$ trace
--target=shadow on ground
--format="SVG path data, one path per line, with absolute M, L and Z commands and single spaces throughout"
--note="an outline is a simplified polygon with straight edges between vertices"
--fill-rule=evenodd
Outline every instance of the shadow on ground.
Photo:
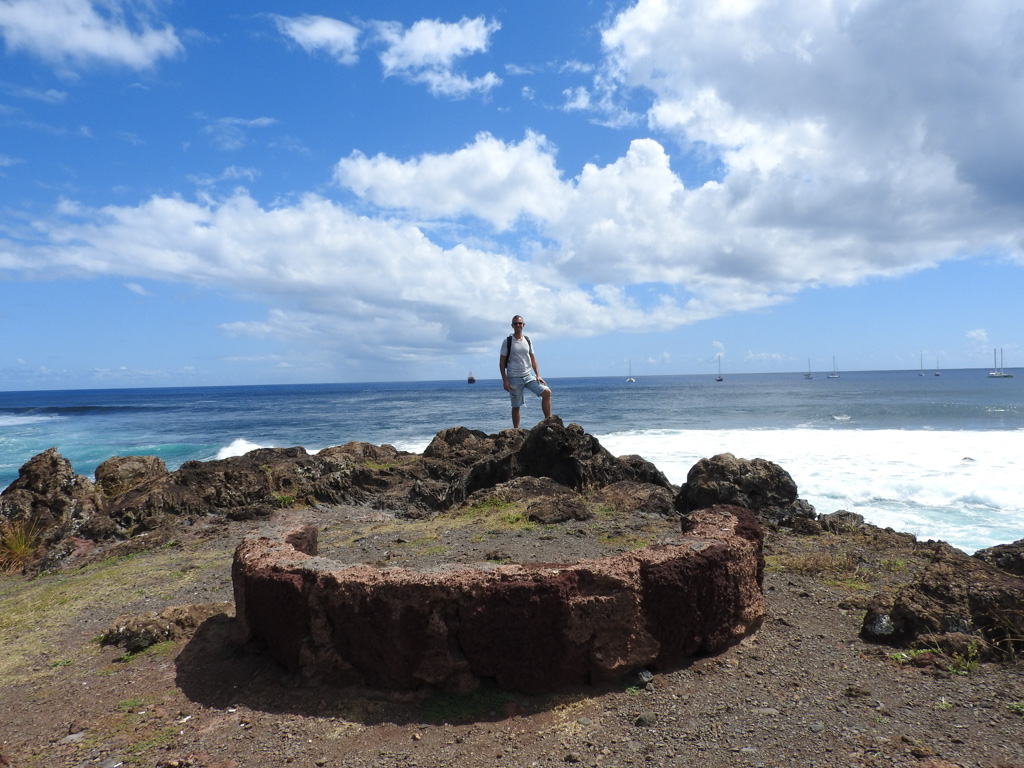
M 201 624 L 176 657 L 176 685 L 191 701 L 215 710 L 241 706 L 273 714 L 290 714 L 313 717 L 336 717 L 370 726 L 391 723 L 396 725 L 489 722 L 546 712 L 568 703 L 641 684 L 639 680 L 610 687 L 594 687 L 536 695 L 529 695 L 502 690 L 493 685 L 484 685 L 474 692 L 462 694 L 428 690 L 410 691 L 385 691 L 360 687 L 342 688 L 312 683 L 288 671 L 255 645 L 240 646 L 236 641 L 235 618 L 220 613 Z

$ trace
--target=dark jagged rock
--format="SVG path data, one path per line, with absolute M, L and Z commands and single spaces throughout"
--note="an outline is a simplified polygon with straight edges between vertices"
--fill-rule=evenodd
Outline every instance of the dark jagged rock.
M 937 542 L 930 562 L 916 582 L 902 588 L 894 595 L 881 594 L 872 599 L 863 621 L 861 635 L 866 640 L 901 647 L 925 647 L 934 641 L 934 636 L 953 633 L 975 637 L 982 652 L 997 649 L 1009 654 L 1019 654 L 1024 648 L 1024 579 L 1014 577 L 942 542 Z
M 74 473 L 69 461 L 61 456 L 55 448 L 50 448 L 31 459 L 21 467 L 18 478 L 0 494 L 0 521 L 23 523 L 36 532 L 43 543 L 49 545 L 77 532 L 83 523 L 96 513 L 102 502 L 93 484 L 88 478 Z
M 578 424 L 571 424 L 566 428 L 556 415 L 544 420 L 531 430 L 516 456 L 517 474 L 550 478 L 570 488 L 580 491 L 603 487 L 619 481 L 630 480 L 650 483 L 666 488 L 672 487 L 665 476 L 650 463 L 636 456 L 624 460 L 616 458 Z
M 114 498 L 146 484 L 164 478 L 167 474 L 166 464 L 157 456 L 131 456 L 125 457 L 115 456 L 105 461 L 97 467 L 95 474 L 96 484 L 105 497 Z
M 550 417 L 531 430 L 503 430 L 495 436 L 457 426 L 438 433 L 421 456 L 396 450 L 393 446 L 353 442 L 309 455 L 303 448 L 259 449 L 238 457 L 205 462 L 191 461 L 170 473 L 158 457 L 114 457 L 98 467 L 95 482 L 73 474 L 70 464 L 53 449 L 26 463 L 21 476 L 0 498 L 4 520 L 27 519 L 44 532 L 48 548 L 72 535 L 98 541 L 125 539 L 209 516 L 235 520 L 267 519 L 278 508 L 319 503 L 369 506 L 407 518 L 430 517 L 464 502 L 474 492 L 493 488 L 521 477 L 546 478 L 571 493 L 532 500 L 531 516 L 540 521 L 584 519 L 590 514 L 577 494 L 620 482 L 633 482 L 674 491 L 658 468 L 638 457 L 615 458 L 577 424 L 565 427 L 557 417 Z M 73 552 L 70 542 L 60 551 Z
M 700 460 L 689 471 L 686 482 L 680 489 L 674 501 L 678 512 L 685 515 L 693 511 L 719 504 L 734 505 L 751 510 L 762 524 L 775 528 L 781 527 L 802 528 L 801 532 L 818 533 L 821 528 L 814 523 L 815 512 L 811 504 L 797 498 L 797 487 L 789 473 L 775 463 L 762 459 L 739 459 L 729 452 Z
M 268 526 L 246 538 L 236 551 L 232 572 L 241 642 L 261 639 L 272 656 L 289 669 L 316 681 L 401 689 L 429 686 L 466 691 L 489 679 L 504 688 L 532 692 L 618 680 L 641 668 L 671 669 L 693 655 L 717 652 L 758 628 L 764 616 L 762 537 L 760 527 L 747 510 L 722 507 L 693 513 L 689 532 L 679 539 L 616 556 L 560 565 L 531 563 L 418 569 L 340 564 L 317 556 L 316 529 Z
M 1024 538 L 1008 544 L 1002 544 L 976 551 L 973 556 L 981 561 L 1014 575 L 1024 577 Z
M 208 515 L 221 515 L 234 519 L 250 519 L 266 517 L 285 499 L 294 500 L 291 495 L 300 485 L 297 471 L 302 460 L 309 458 L 305 450 L 301 447 L 284 449 L 258 449 L 239 457 L 205 462 L 188 461 L 175 472 L 164 475 L 154 474 L 140 484 L 107 500 L 104 511 L 126 535 L 155 529 L 175 518 L 193 519 Z

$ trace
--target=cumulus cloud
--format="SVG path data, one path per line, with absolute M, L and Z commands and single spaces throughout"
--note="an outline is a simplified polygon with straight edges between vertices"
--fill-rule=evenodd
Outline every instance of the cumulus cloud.
M 651 128 L 674 138 L 683 150 L 711 149 L 724 168 L 722 183 L 729 203 L 722 213 L 772 232 L 778 244 L 803 253 L 803 262 L 819 261 L 820 243 L 828 254 L 849 240 L 853 246 L 840 270 L 847 281 L 872 274 L 890 274 L 948 256 L 953 248 L 989 241 L 1020 256 L 1020 234 L 1004 205 L 1019 206 L 1024 190 L 1011 182 L 1024 172 L 1024 87 L 1018 41 L 1024 22 L 1011 3 L 947 4 L 912 13 L 897 4 L 806 0 L 802 2 L 686 3 L 667 0 L 638 0 L 603 31 L 609 70 L 621 87 L 640 88 L 653 95 L 648 117 Z M 871 252 L 858 244 L 873 242 Z
M 305 15 L 298 17 L 272 16 L 280 33 L 291 39 L 309 53 L 322 51 L 343 64 L 348 65 L 355 64 L 358 60 L 358 42 L 360 34 L 359 28 L 338 20 L 318 15 Z
M 564 206 L 565 189 L 560 180 L 553 149 L 542 136 L 529 132 L 521 143 L 507 143 L 485 133 L 477 136 L 472 144 L 449 154 L 424 156 L 405 161 L 383 155 L 368 157 L 356 151 L 335 166 L 335 181 L 381 207 L 407 209 L 428 217 L 455 217 L 470 215 L 483 219 L 500 231 L 508 229 L 523 216 L 541 220 L 557 215 Z
M 0 30 L 8 48 L 13 51 L 22 51 L 63 67 L 72 65 L 107 64 L 124 66 L 134 69 L 148 69 L 162 59 L 177 56 L 184 48 L 170 25 L 155 26 L 136 3 L 113 0 L 96 4 L 88 0 L 3 0 L 0 4 Z
M 571 337 L 621 330 L 663 330 L 723 314 L 773 306 L 812 286 L 856 284 L 874 276 L 897 276 L 977 252 L 1023 259 L 1024 74 L 1018 40 L 1024 29 L 1010 2 L 933 6 L 925 13 L 908 13 L 898 4 L 849 0 L 721 3 L 639 0 L 602 30 L 606 59 L 589 88 L 564 93 L 577 110 L 614 115 L 613 99 L 645 104 L 646 126 L 619 156 L 574 168 L 560 169 L 556 145 L 534 130 L 515 141 L 481 132 L 456 151 L 406 157 L 353 151 L 335 164 L 334 181 L 360 199 L 353 209 L 313 194 L 287 206 L 263 207 L 243 191 L 223 200 L 198 203 L 157 196 L 137 206 L 90 209 L 68 202 L 51 219 L 34 218 L 37 229 L 0 248 L 0 267 L 30 272 L 51 269 L 230 287 L 261 298 L 269 308 L 264 319 L 223 325 L 230 334 L 284 338 L 329 349 L 342 337 L 355 340 L 363 356 L 401 361 L 443 347 L 480 345 L 512 306 Z M 456 96 L 491 88 L 494 80 L 469 80 L 455 69 L 465 57 L 486 51 L 497 23 L 465 18 L 457 24 L 421 20 L 407 29 L 391 22 L 374 26 L 386 74 L 427 84 L 435 93 Z M 334 26 L 306 22 L 281 30 L 306 49 L 347 55 Z M 222 118 L 205 129 L 223 147 L 241 146 L 247 131 L 273 121 Z M 684 183 L 672 161 L 680 156 L 705 158 L 709 178 Z M 228 169 L 240 180 L 255 171 Z M 968 336 L 987 345 L 983 329 Z
M 564 90 L 563 95 L 565 98 L 563 109 L 567 111 L 574 111 L 587 110 L 591 108 L 591 99 L 588 91 L 585 87 L 579 86 L 574 88 Z
M 475 92 L 487 92 L 501 83 L 501 79 L 491 71 L 477 78 L 470 78 L 455 71 L 456 62 L 468 56 L 488 51 L 490 36 L 500 28 L 500 24 L 478 17 L 473 19 L 465 18 L 455 23 L 426 19 L 418 21 L 407 29 L 397 22 L 376 22 L 377 37 L 386 47 L 379 57 L 386 76 L 398 76 L 424 84 L 436 95 L 463 97 Z
M 491 342 L 489 330 L 504 321 L 508 306 L 545 319 L 548 326 L 587 336 L 617 329 L 664 329 L 693 319 L 669 302 L 641 308 L 623 289 L 604 285 L 585 290 L 540 261 L 526 270 L 517 256 L 459 244 L 445 248 L 431 241 L 420 228 L 402 221 L 367 218 L 314 194 L 293 205 L 265 209 L 244 192 L 218 202 L 194 203 L 177 198 L 153 197 L 139 206 L 92 209 L 66 200 L 53 218 L 35 220 L 34 238 L 47 246 L 8 242 L 0 252 L 0 267 L 38 275 L 94 274 L 222 287 L 260 298 L 270 307 L 264 320 L 224 324 L 223 329 L 235 335 L 271 336 L 332 350 L 343 337 L 351 353 L 369 359 L 411 360 L 454 345 L 467 348 Z

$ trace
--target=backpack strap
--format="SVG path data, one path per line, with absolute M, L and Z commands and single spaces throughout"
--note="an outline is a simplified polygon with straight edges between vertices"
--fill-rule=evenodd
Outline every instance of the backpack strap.
M 514 338 L 514 334 L 510 334 L 506 341 L 506 369 L 511 353 L 511 349 Z M 532 344 L 530 337 L 524 334 L 523 338 L 527 341 L 530 355 L 533 355 Z

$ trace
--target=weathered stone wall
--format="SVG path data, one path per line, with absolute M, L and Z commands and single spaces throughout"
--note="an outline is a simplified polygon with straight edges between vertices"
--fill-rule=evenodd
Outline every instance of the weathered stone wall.
M 317 556 L 316 529 L 268 526 L 247 537 L 236 550 L 232 568 L 237 618 L 243 641 L 260 637 L 278 662 L 306 677 L 340 685 L 357 684 L 403 689 L 431 686 L 468 691 L 487 678 L 508 689 L 533 692 L 618 679 L 641 667 L 672 668 L 692 655 L 717 652 L 757 629 L 764 617 L 762 531 L 749 511 L 721 506 L 689 514 L 686 531 L 677 540 L 622 555 L 565 565 L 543 564 L 456 566 L 421 571 L 337 563 Z

